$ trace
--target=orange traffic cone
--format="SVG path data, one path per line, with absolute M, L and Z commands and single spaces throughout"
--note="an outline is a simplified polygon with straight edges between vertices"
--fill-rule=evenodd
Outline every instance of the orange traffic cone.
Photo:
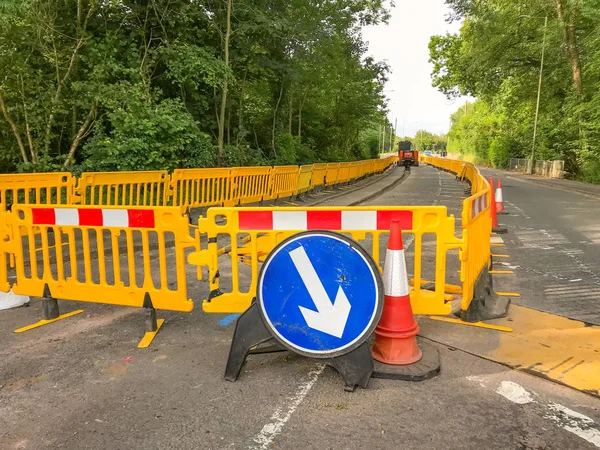
M 492 221 L 492 232 L 500 234 L 506 233 L 507 229 L 499 226 L 497 215 L 495 197 L 494 182 L 492 177 L 490 177 L 489 182 L 491 190 L 491 198 L 490 213 Z
M 408 280 L 401 231 L 400 220 L 394 219 L 391 224 L 383 275 L 385 293 L 383 313 L 375 331 L 376 338 L 372 350 L 373 358 L 385 364 L 394 365 L 403 365 L 412 364 L 420 360 L 423 355 L 417 343 L 416 336 L 420 330 L 413 315 L 410 301 Z
M 508 214 L 504 209 L 503 201 L 503 197 L 502 184 L 500 179 L 498 179 L 497 184 L 497 188 L 495 194 L 495 198 L 496 208 L 497 214 Z

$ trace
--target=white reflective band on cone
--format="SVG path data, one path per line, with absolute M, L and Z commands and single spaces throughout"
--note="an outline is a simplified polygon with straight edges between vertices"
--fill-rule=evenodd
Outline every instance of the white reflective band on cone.
M 495 191 L 495 199 L 496 203 L 501 203 L 502 201 L 502 189 L 500 188 Z
M 384 295 L 396 297 L 405 296 L 409 295 L 409 288 L 404 251 L 405 250 L 391 250 L 387 249 L 383 275 L 384 289 Z

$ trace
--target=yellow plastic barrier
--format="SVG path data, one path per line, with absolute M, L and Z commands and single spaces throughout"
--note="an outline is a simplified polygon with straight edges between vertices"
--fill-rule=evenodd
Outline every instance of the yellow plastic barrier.
M 349 181 L 353 181 L 360 178 L 361 177 L 360 172 L 361 162 L 351 162 L 350 164 L 349 177 Z
M 166 206 L 170 197 L 170 183 L 168 171 L 132 171 L 130 172 L 93 172 L 83 173 L 77 181 L 74 203 L 85 205 L 112 206 Z
M 350 179 L 350 163 L 344 162 L 346 163 L 340 163 L 339 166 L 337 178 L 337 184 L 342 183 L 347 183 Z
M 328 168 L 327 167 L 328 165 L 324 163 L 319 163 L 314 165 L 313 163 L 312 168 L 311 189 L 319 188 L 325 185 L 327 172 Z
M 206 168 L 202 169 L 176 169 L 171 176 L 171 190 L 173 194 L 173 205 L 178 206 L 192 207 L 221 206 L 231 201 L 232 190 L 231 187 L 232 183 L 231 168 Z
M 446 254 L 448 250 L 460 247 L 462 241 L 454 237 L 454 217 L 447 214 L 447 208 L 443 206 L 413 206 L 409 207 L 345 207 L 311 208 L 209 208 L 207 216 L 199 218 L 199 228 L 207 234 L 208 244 L 206 249 L 191 254 L 188 259 L 190 263 L 207 268 L 211 294 L 203 303 L 204 312 L 233 313 L 246 311 L 255 295 L 260 259 L 286 237 L 308 229 L 330 229 L 348 233 L 356 240 L 368 240 L 362 244 L 369 248 L 374 260 L 381 266 L 383 256 L 379 250 L 385 248 L 380 236 L 389 234 L 390 223 L 393 218 L 400 219 L 404 232 L 414 234 L 414 278 L 421 281 L 423 269 L 423 236 L 429 243 L 432 238 L 435 243 L 435 263 L 426 267 L 435 280 L 435 291 L 423 290 L 420 283 L 416 283 L 411 298 L 414 314 L 432 314 L 443 315 L 451 313 L 451 305 L 445 301 L 444 292 L 446 269 Z M 218 257 L 224 253 L 219 250 L 225 246 L 229 249 L 226 256 Z
M 75 179 L 70 173 L 62 172 L 57 173 L 6 174 L 0 174 L 0 211 L 8 211 L 13 204 L 46 204 L 67 205 L 72 203 L 73 191 L 75 184 Z
M 238 167 L 232 169 L 233 189 L 232 200 L 225 202 L 225 206 L 234 206 L 240 204 L 256 203 L 270 198 L 271 182 L 271 167 Z
M 128 208 L 79 206 L 75 208 L 54 208 L 18 205 L 8 217 L 13 233 L 11 241 L 4 243 L 5 250 L 15 255 L 16 267 L 16 280 L 12 290 L 19 295 L 43 296 L 47 286 L 51 296 L 60 299 L 112 304 L 126 306 L 143 307 L 145 298 L 149 295 L 153 308 L 186 312 L 193 310 L 193 302 L 187 298 L 184 251 L 188 248 L 197 248 L 197 240 L 189 235 L 189 223 L 181 207 Z M 167 251 L 172 245 L 174 250 Z
M 11 286 L 8 280 L 8 265 L 7 261 L 9 256 L 7 249 L 11 234 L 7 222 L 9 213 L 0 210 L 0 292 L 8 292 Z
M 462 217 L 461 223 L 463 244 L 459 253 L 461 264 L 460 277 L 462 285 L 462 297 L 461 308 L 464 312 L 469 308 L 474 297 L 475 284 L 485 268 L 489 268 L 491 261 L 490 239 L 492 226 L 490 213 L 491 189 L 487 181 L 473 164 L 456 160 L 434 157 L 424 157 L 423 161 L 430 165 L 443 168 L 457 174 L 460 180 L 467 180 L 471 186 L 471 196 L 463 200 Z
M 333 186 L 337 184 L 338 182 L 338 176 L 340 165 L 340 163 L 328 163 L 327 166 L 327 170 L 325 180 L 325 185 L 328 186 Z
M 313 173 L 313 165 L 304 165 L 299 168 L 298 182 L 297 191 L 296 189 L 297 194 L 302 194 L 310 190 L 311 190 L 311 185 Z
M 461 261 L 461 280 L 463 287 L 463 295 L 461 309 L 465 311 L 468 309 L 473 298 L 474 288 L 479 276 L 484 268 L 490 264 L 490 256 L 491 252 L 490 241 L 490 237 L 492 225 L 490 213 L 490 190 L 488 184 L 488 189 L 482 191 L 468 198 L 463 201 L 462 222 L 463 239 L 465 242 L 464 250 L 460 252 L 459 257 Z
M 296 194 L 298 188 L 299 170 L 299 166 L 288 165 L 290 166 L 274 166 L 272 169 L 272 188 L 270 196 L 271 199 L 287 198 Z

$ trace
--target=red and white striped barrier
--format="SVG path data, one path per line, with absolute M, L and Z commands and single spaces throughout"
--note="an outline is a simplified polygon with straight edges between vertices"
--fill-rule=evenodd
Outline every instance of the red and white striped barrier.
M 112 209 L 90 208 L 32 208 L 32 225 L 82 226 L 105 227 L 130 228 L 155 228 L 155 220 L 154 211 L 150 209 L 145 210 L 139 209 Z
M 487 195 L 483 195 L 473 200 L 472 205 L 472 218 L 474 218 L 487 208 Z
M 247 211 L 242 210 L 238 211 L 239 230 L 281 230 L 285 231 L 324 230 L 389 230 L 392 220 L 398 219 L 403 230 L 413 230 L 413 211 L 402 210 L 333 210 L 269 210 Z

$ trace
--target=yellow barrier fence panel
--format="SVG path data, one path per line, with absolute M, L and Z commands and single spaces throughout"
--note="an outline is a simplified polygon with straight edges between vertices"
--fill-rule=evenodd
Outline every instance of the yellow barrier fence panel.
M 53 298 L 137 307 L 144 307 L 144 298 L 149 295 L 153 308 L 186 312 L 193 310 L 193 302 L 187 298 L 185 260 L 184 252 L 188 248 L 198 249 L 197 240 L 190 236 L 188 219 L 178 207 L 131 208 L 81 206 L 72 208 L 22 206 L 13 207 L 13 212 L 8 219 L 14 234 L 7 250 L 15 255 L 16 269 L 16 281 L 13 286 L 14 293 L 32 296 L 43 296 L 46 286 Z
M 325 181 L 325 185 L 328 186 L 333 186 L 337 184 L 338 182 L 338 176 L 340 165 L 340 163 L 327 163 L 327 169 Z
M 204 168 L 202 169 L 176 169 L 171 176 L 171 190 L 173 194 L 173 204 L 176 206 L 183 206 L 193 208 L 197 207 L 216 206 L 220 206 L 231 200 L 232 192 L 232 168 Z
M 298 194 L 302 194 L 307 192 L 311 189 L 311 185 L 313 173 L 313 165 L 303 165 L 299 167 L 298 184 L 296 189 Z
M 11 286 L 8 279 L 8 274 L 9 256 L 8 250 L 11 234 L 7 223 L 8 215 L 11 213 L 0 211 L 0 292 L 7 292 L 10 290 Z
M 344 162 L 339 164 L 338 174 L 337 179 L 337 183 L 346 183 L 349 181 L 350 177 L 350 163 L 346 162 Z
M 76 198 L 75 203 L 86 205 L 111 206 L 166 206 L 170 199 L 170 179 L 167 171 L 131 171 L 127 172 L 93 172 L 83 173 L 77 181 L 77 186 L 75 190 Z
M 327 163 L 319 163 L 317 164 L 313 164 L 312 167 L 311 190 L 325 186 L 327 170 Z
M 456 174 L 462 180 L 469 180 L 472 195 L 463 201 L 461 223 L 463 244 L 459 251 L 459 257 L 461 264 L 460 277 L 462 285 L 462 293 L 461 310 L 466 311 L 470 306 L 474 296 L 475 286 L 480 275 L 485 268 L 489 267 L 491 251 L 490 239 L 492 226 L 490 214 L 491 190 L 489 184 L 473 164 L 465 162 L 434 157 L 427 157 L 428 163 L 434 166 L 444 168 Z
M 272 189 L 270 197 L 272 199 L 287 198 L 296 194 L 297 192 L 299 176 L 299 166 L 287 165 L 289 166 L 274 166 L 272 170 Z
M 364 177 L 367 173 L 367 161 L 361 161 L 359 162 L 358 173 L 358 178 L 360 178 Z
M 209 208 L 207 216 L 199 218 L 199 228 L 207 234 L 208 244 L 206 249 L 191 254 L 188 259 L 190 263 L 207 268 L 211 294 L 203 303 L 204 312 L 225 313 L 243 312 L 248 308 L 255 294 L 260 262 L 283 239 L 301 231 L 325 229 L 347 233 L 357 240 L 370 252 L 376 262 L 381 266 L 385 253 L 386 243 L 380 236 L 388 236 L 391 219 L 399 219 L 404 232 L 414 236 L 414 250 L 413 273 L 415 279 L 420 280 L 428 275 L 435 280 L 435 291 L 421 289 L 421 283 L 416 283 L 411 298 L 414 314 L 446 315 L 452 311 L 444 296 L 447 251 L 461 247 L 462 241 L 454 236 L 454 216 L 447 216 L 447 208 L 443 206 L 412 206 L 408 207 L 356 207 L 302 208 Z M 423 277 L 423 243 L 425 239 L 428 252 L 435 246 L 435 264 L 426 266 L 427 273 Z M 226 246 L 227 252 L 220 250 Z
M 473 299 L 474 288 L 480 274 L 485 267 L 489 265 L 491 252 L 490 239 L 492 226 L 490 212 L 491 189 L 487 189 L 473 195 L 463 201 L 462 221 L 463 239 L 465 243 L 464 248 L 458 253 L 461 261 L 461 280 L 463 287 L 463 294 L 461 308 L 465 312 Z
M 261 166 L 257 167 L 240 167 L 232 168 L 233 190 L 233 194 L 231 200 L 225 202 L 225 206 L 234 206 L 240 204 L 256 203 L 270 198 L 272 168 L 267 166 Z
M 360 177 L 359 173 L 361 164 L 360 162 L 351 162 L 350 165 L 349 176 L 348 181 L 352 182 L 353 181 L 354 181 Z
M 76 180 L 69 172 L 59 172 L 57 173 L 4 174 L 0 174 L 0 211 L 9 211 L 12 205 L 23 204 L 44 204 L 67 205 L 71 204 Z

